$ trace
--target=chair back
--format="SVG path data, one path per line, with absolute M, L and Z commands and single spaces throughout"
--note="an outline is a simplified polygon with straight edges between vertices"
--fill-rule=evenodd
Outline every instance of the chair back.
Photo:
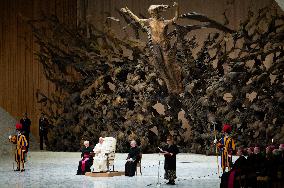
M 107 165 L 111 166 L 113 165 L 115 157 L 116 143 L 116 139 L 112 137 L 105 137 L 104 140 L 103 145 L 105 149 L 106 154 L 107 154 L 108 162 L 109 164 Z

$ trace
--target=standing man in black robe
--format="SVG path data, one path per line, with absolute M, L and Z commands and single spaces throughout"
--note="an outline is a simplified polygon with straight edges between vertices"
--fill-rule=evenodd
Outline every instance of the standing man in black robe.
M 136 169 L 137 164 L 140 159 L 140 149 L 139 149 L 135 140 L 132 140 L 130 143 L 131 148 L 130 149 L 127 159 L 126 159 L 127 161 L 125 165 L 125 176 L 127 176 L 131 177 L 135 175 Z
M 46 147 L 48 144 L 48 140 L 47 136 L 48 132 L 48 122 L 47 118 L 46 118 L 44 113 L 41 113 L 41 115 L 39 121 L 39 128 L 40 144 L 40 150 L 43 150 L 43 142 L 44 140 Z
M 173 138 L 172 136 L 168 136 L 167 139 L 167 146 L 165 147 L 161 151 L 165 158 L 164 166 L 165 172 L 164 178 L 170 182 L 166 183 L 170 185 L 175 185 L 176 173 L 176 156 L 179 152 L 178 148 L 174 143 Z
M 24 118 L 20 119 L 20 123 L 22 124 L 22 129 L 24 136 L 25 136 L 28 143 L 28 145 L 26 149 L 27 149 L 27 153 L 30 145 L 29 138 L 30 131 L 31 121 L 28 117 L 28 115 L 26 111 L 23 115 L 23 117 Z

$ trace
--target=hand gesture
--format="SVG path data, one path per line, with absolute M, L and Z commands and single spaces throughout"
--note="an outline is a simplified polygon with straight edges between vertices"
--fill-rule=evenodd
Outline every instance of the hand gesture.
M 129 10 L 128 7 L 124 7 L 126 8 L 121 8 L 120 11 L 124 13 L 125 13 Z

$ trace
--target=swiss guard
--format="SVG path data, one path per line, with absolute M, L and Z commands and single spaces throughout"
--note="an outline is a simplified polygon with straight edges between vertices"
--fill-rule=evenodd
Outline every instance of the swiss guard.
M 21 172 L 25 171 L 24 165 L 25 163 L 25 158 L 27 150 L 28 143 L 26 137 L 23 135 L 22 130 L 22 124 L 18 123 L 16 125 L 16 130 L 18 133 L 17 135 L 9 136 L 9 141 L 16 145 L 15 156 L 15 160 L 17 164 L 17 169 L 14 171 L 21 171 Z M 21 163 L 22 165 L 22 169 L 20 169 Z
M 218 149 L 219 147 L 219 152 L 221 156 L 221 166 L 224 174 L 227 166 L 229 171 L 232 167 L 232 155 L 235 150 L 236 150 L 235 143 L 230 134 L 232 132 L 232 128 L 231 125 L 227 124 L 224 124 L 223 127 L 223 131 L 222 129 L 223 135 L 222 137 L 218 142 L 215 138 L 214 143 L 217 144 Z

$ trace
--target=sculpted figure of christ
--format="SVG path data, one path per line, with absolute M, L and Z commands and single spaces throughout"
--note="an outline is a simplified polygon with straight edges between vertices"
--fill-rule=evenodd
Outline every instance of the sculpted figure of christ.
M 180 67 L 175 64 L 175 56 L 171 57 L 169 52 L 170 48 L 170 41 L 168 37 L 167 38 L 167 33 L 168 25 L 174 23 L 178 18 L 179 12 L 178 8 L 178 4 L 174 1 L 173 7 L 175 7 L 175 16 L 173 19 L 167 20 L 162 17 L 160 13 L 166 11 L 169 7 L 169 5 L 151 5 L 148 10 L 151 17 L 147 19 L 141 19 L 133 13 L 126 7 L 121 9 L 121 11 L 129 16 L 133 20 L 137 23 L 144 29 L 148 32 L 149 44 L 154 57 L 154 65 L 160 74 L 162 78 L 166 84 L 169 92 L 174 93 L 179 93 L 181 90 L 181 74 Z

